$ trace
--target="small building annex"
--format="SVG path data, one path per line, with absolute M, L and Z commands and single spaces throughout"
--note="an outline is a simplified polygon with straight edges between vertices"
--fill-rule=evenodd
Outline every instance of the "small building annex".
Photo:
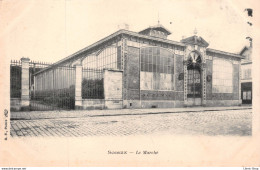
M 240 68 L 242 56 L 241 55 L 208 48 L 209 44 L 202 37 L 195 35 L 183 39 L 179 42 L 166 39 L 172 33 L 159 23 L 158 25 L 147 28 L 139 32 L 134 32 L 122 29 L 71 55 L 61 60 L 49 67 L 35 74 L 35 91 L 39 91 L 43 89 L 39 85 L 41 81 L 41 76 L 56 66 L 68 65 L 76 67 L 75 94 L 75 104 L 77 108 L 87 109 L 97 106 L 102 106 L 102 108 L 164 108 L 194 106 L 228 106 L 241 104 L 241 68 Z M 92 93 L 99 93 L 98 97 L 84 94 L 90 86 L 84 86 L 84 79 L 91 79 L 88 75 L 84 73 L 84 70 L 101 70 L 102 74 L 101 87 Z
M 240 55 L 244 56 L 244 59 L 241 60 L 241 92 L 242 104 L 252 104 L 252 67 L 252 42 L 250 42 L 250 46 L 246 46 L 241 50 Z

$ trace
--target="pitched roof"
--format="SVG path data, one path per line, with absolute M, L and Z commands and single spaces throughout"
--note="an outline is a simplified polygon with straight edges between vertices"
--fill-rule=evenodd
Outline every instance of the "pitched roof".
M 210 44 L 206 42 L 202 37 L 199 37 L 195 35 L 190 37 L 189 37 L 181 40 L 182 43 L 187 44 L 200 45 L 198 46 L 208 47 L 209 45 Z
M 118 36 L 123 34 L 146 39 L 147 39 L 155 41 L 159 41 L 162 42 L 179 46 L 185 47 L 185 43 L 184 45 L 183 43 L 171 40 L 158 38 L 140 34 L 132 31 L 122 29 L 118 31 L 96 42 L 91 45 L 88 46 L 66 57 L 47 67 L 43 69 L 36 73 L 35 74 L 35 75 L 50 69 L 51 68 L 59 65 L 69 61 L 78 59 L 80 55 L 94 48 L 99 45 L 109 41 L 117 36 Z
M 84 48 L 66 57 L 47 67 L 43 69 L 36 73 L 35 74 L 35 75 L 55 67 L 72 60 L 76 60 L 76 59 L 80 58 L 80 55 L 91 50 L 92 49 L 100 45 L 109 41 L 117 36 L 124 34 L 124 35 L 128 35 L 141 38 L 146 39 L 152 40 L 175 45 L 179 46 L 184 47 L 187 42 L 195 42 L 194 36 L 184 39 L 180 42 L 175 41 L 166 39 L 156 38 L 158 37 L 153 37 L 137 33 L 132 31 L 122 29 L 118 31 L 96 42 L 91 45 Z M 217 50 L 208 48 L 207 51 L 213 52 L 217 53 L 231 56 L 240 58 L 244 58 L 241 55 L 227 52 Z M 198 42 L 202 44 L 198 44 L 202 46 L 205 45 L 207 48 L 208 44 L 204 39 L 200 37 Z

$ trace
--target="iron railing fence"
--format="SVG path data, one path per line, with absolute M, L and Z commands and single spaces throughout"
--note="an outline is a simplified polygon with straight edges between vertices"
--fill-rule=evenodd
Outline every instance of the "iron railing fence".
M 35 61 L 30 61 L 29 64 L 29 74 L 30 78 L 29 81 L 30 79 L 29 85 L 30 83 L 30 92 L 33 92 L 34 88 L 34 74 L 43 69 L 51 65 L 52 63 L 43 62 Z
M 84 68 L 82 71 L 82 98 L 85 99 L 104 99 L 104 88 L 103 69 L 96 69 L 88 68 Z
M 21 88 L 22 64 L 21 60 L 11 60 L 10 63 L 10 97 L 13 98 L 21 98 Z M 29 84 L 30 92 L 34 91 L 33 90 L 33 86 L 34 78 L 32 75 L 37 72 L 44 68 L 52 64 L 50 63 L 35 61 L 30 61 L 29 64 L 29 77 L 30 75 Z
M 34 90 L 32 94 L 31 92 L 31 97 L 30 106 L 31 110 L 37 110 L 35 111 L 42 110 L 70 110 L 75 108 L 75 86 L 76 72 L 75 67 L 69 66 L 59 66 L 53 68 L 49 70 L 35 75 L 34 84 Z
M 76 68 L 72 66 L 57 66 L 43 72 L 37 73 L 41 70 L 51 65 L 51 63 L 30 61 L 29 64 L 29 74 L 30 104 L 30 110 L 46 110 L 69 109 L 75 109 L 75 92 L 76 72 Z M 104 90 L 103 69 L 84 68 L 82 71 L 82 99 L 104 99 Z M 10 80 L 11 98 L 21 98 L 22 66 L 22 62 L 19 60 L 11 60 L 10 67 L 11 77 L 10 75 Z
M 21 98 L 21 76 L 22 64 L 20 60 L 11 60 L 10 65 L 10 98 Z

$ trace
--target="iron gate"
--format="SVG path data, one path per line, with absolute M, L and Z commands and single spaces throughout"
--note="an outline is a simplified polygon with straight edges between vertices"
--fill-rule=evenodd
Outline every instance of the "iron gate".
M 193 106 L 198 105 L 196 106 L 201 105 L 202 90 L 201 79 L 201 59 L 200 55 L 196 52 L 191 52 L 189 55 L 187 66 L 187 70 L 188 74 L 187 79 L 187 93 L 188 105 Z
M 82 98 L 85 99 L 104 99 L 104 84 L 103 69 L 96 69 L 88 68 L 84 68 L 82 71 Z
M 37 111 L 42 110 L 70 110 L 75 108 L 75 67 L 67 66 L 59 66 L 46 71 L 40 73 L 36 73 L 34 76 L 34 81 L 31 86 L 31 92 L 30 109 L 33 110 Z
M 201 98 L 201 75 L 199 70 L 197 69 L 190 69 L 192 70 L 188 70 L 188 82 L 187 86 L 188 90 L 187 97 L 190 98 Z

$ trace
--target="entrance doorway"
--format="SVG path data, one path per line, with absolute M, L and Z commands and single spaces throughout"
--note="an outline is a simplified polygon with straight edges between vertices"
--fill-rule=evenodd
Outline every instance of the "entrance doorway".
M 201 58 L 199 54 L 195 52 L 191 52 L 189 56 L 187 66 L 187 102 L 188 106 L 201 106 L 202 102 L 202 92 L 201 73 Z
M 241 83 L 241 94 L 242 94 L 241 96 L 242 100 L 242 104 L 252 104 L 252 82 L 247 82 L 245 83 Z

